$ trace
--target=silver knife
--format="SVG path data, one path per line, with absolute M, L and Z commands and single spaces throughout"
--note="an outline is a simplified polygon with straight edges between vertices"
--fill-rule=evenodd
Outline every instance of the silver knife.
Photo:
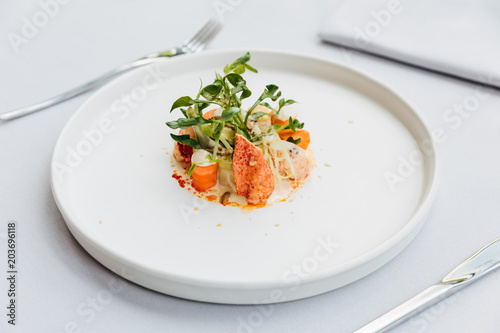
M 466 286 L 500 266 L 500 238 L 480 250 L 467 259 L 436 284 L 431 286 L 412 298 L 354 332 L 355 333 L 367 333 L 384 332 L 392 328 L 416 314 L 439 302 Z

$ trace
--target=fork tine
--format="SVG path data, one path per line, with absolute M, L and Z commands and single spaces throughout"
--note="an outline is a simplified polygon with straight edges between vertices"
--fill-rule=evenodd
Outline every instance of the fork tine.
M 183 46 L 193 52 L 201 51 L 206 45 L 218 32 L 221 28 L 221 23 L 213 19 L 209 20 L 192 38 L 184 43 Z
M 214 29 L 220 29 L 221 24 L 216 20 L 214 19 L 210 19 L 193 37 L 189 40 L 185 41 L 185 44 L 191 43 L 191 42 L 199 40 L 201 38 L 209 32 Z
M 201 50 L 207 43 L 209 41 L 213 38 L 220 28 L 220 24 L 216 21 L 212 19 L 190 40 L 184 46 L 190 50 L 190 51 L 195 52 Z
M 216 25 L 212 30 L 208 31 L 208 32 L 204 39 L 199 41 L 199 44 L 195 46 L 198 50 L 199 51 L 203 50 L 210 40 L 211 40 L 216 36 L 219 31 L 221 27 L 220 25 Z
M 189 39 L 184 41 L 183 45 L 187 45 L 193 41 L 196 40 L 202 36 L 205 32 L 207 28 L 208 27 L 212 24 L 212 20 L 211 20 L 206 23 L 205 24 L 201 29 L 196 32 L 196 34 Z

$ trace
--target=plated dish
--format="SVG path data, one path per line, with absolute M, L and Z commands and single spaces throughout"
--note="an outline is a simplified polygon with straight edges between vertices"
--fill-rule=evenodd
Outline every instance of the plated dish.
M 86 251 L 106 267 L 133 282 L 162 293 L 199 301 L 238 304 L 273 303 L 309 297 L 338 288 L 364 277 L 391 260 L 413 239 L 422 226 L 435 194 L 438 164 L 435 147 L 427 127 L 412 107 L 391 89 L 362 73 L 325 59 L 292 53 L 250 49 L 252 66 L 260 73 L 245 76 L 247 87 L 265 87 L 271 83 L 279 86 L 288 99 L 297 100 L 297 117 L 309 134 L 316 165 L 301 188 L 284 201 L 258 209 L 246 210 L 201 199 L 179 186 L 178 180 L 172 177 L 173 142 L 171 134 L 179 136 L 179 129 L 172 129 L 164 124 L 180 119 L 181 113 L 169 110 L 178 98 L 199 90 L 201 82 L 213 83 L 214 73 L 245 54 L 247 50 L 221 50 L 172 58 L 156 65 L 137 69 L 116 79 L 92 95 L 71 118 L 62 131 L 54 149 L 51 173 L 51 185 L 55 200 L 70 231 Z
M 180 187 L 191 189 L 196 196 L 219 202 L 223 205 L 237 206 L 248 209 L 262 207 L 288 199 L 291 194 L 302 185 L 309 175 L 314 164 L 312 152 L 308 148 L 310 141 L 310 133 L 304 129 L 304 124 L 297 119 L 296 111 L 292 107 L 297 101 L 283 98 L 278 86 L 271 84 L 266 85 L 259 97 L 245 107 L 245 100 L 252 98 L 252 92 L 243 76 L 246 70 L 257 73 L 256 69 L 249 64 L 252 55 L 248 52 L 224 67 L 224 74 L 216 73 L 213 83 L 200 87 L 195 98 L 185 96 L 179 97 L 173 104 L 170 111 L 180 109 L 183 117 L 165 123 L 173 130 L 179 129 L 179 134 L 170 134 L 174 142 L 173 157 L 174 177 L 178 180 Z M 277 102 L 272 107 L 268 102 Z

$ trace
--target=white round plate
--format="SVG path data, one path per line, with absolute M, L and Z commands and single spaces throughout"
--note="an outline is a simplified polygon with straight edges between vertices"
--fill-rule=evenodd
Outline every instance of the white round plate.
M 317 164 L 305 185 L 285 202 L 247 212 L 240 209 L 201 200 L 180 186 L 172 176 L 171 155 L 173 144 L 166 122 L 181 117 L 180 111 L 169 112 L 171 105 L 178 97 L 188 95 L 195 97 L 200 85 L 212 83 L 215 72 L 222 73 L 223 67 L 244 54 L 247 50 L 224 50 L 177 57 L 127 73 L 96 92 L 70 119 L 60 135 L 53 154 L 51 180 L 54 197 L 72 234 L 87 251 L 106 267 L 129 280 L 156 291 L 188 299 L 211 302 L 238 304 L 272 303 L 304 298 L 333 290 L 363 277 L 379 268 L 399 253 L 414 237 L 422 225 L 436 191 L 437 160 L 435 147 L 427 128 L 411 106 L 390 89 L 365 75 L 330 61 L 304 55 L 253 49 L 250 64 L 259 70 L 259 74 L 246 72 L 247 85 L 253 92 L 251 103 L 260 95 L 267 83 L 279 85 L 284 98 L 297 100 L 298 117 L 311 134 L 311 147 Z

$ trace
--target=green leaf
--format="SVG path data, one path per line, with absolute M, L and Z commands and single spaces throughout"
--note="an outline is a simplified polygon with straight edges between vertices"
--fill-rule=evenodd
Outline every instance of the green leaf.
M 197 140 L 190 138 L 190 136 L 189 134 L 181 135 L 170 134 L 172 138 L 173 139 L 178 142 L 192 147 L 195 149 L 199 149 L 201 148 Z
M 288 127 L 295 132 L 296 132 L 296 129 L 302 129 L 304 127 L 304 123 L 302 123 L 297 119 L 292 119 L 292 117 L 289 117 Z
M 234 73 L 230 73 L 225 76 L 225 78 L 235 87 L 241 84 L 246 84 L 246 82 L 241 75 Z
M 239 65 L 237 66 L 233 69 L 234 73 L 239 74 L 243 74 L 245 71 L 245 67 L 243 65 Z
M 245 86 L 241 86 L 243 87 L 242 94 L 241 93 L 240 97 L 242 100 L 251 96 L 252 94 L 252 92 Z
M 233 64 L 243 64 L 249 61 L 251 57 L 250 53 L 248 52 L 246 52 L 245 55 L 244 55 L 236 60 Z
M 296 140 L 293 139 L 293 137 L 288 137 L 286 141 L 290 142 L 297 145 L 301 142 L 301 138 L 299 138 Z
M 224 123 L 220 121 L 217 121 L 213 131 L 212 134 L 213 137 L 215 141 L 219 140 L 222 130 L 224 127 Z
M 222 87 L 222 83 L 219 81 L 215 81 L 213 84 L 205 86 L 200 92 L 200 93 L 205 99 L 209 100 L 213 100 L 220 94 Z
M 253 119 L 257 119 L 264 116 L 268 115 L 268 113 L 259 111 L 260 112 L 254 112 L 249 116 Z
M 242 83 L 232 89 L 231 93 L 231 97 L 237 97 L 237 94 L 241 92 L 240 98 L 242 100 L 252 95 L 252 93 L 245 84 Z M 239 99 L 235 98 L 233 99 L 236 101 L 238 101 L 238 106 L 240 106 Z
M 277 124 L 272 125 L 272 127 L 276 132 L 280 130 L 284 129 L 285 126 L 280 126 L 280 125 L 276 123 Z
M 285 99 L 283 98 L 279 100 L 279 109 L 281 109 L 285 104 Z
M 245 66 L 245 68 L 255 73 L 258 73 L 257 69 L 256 69 L 251 66 L 247 64 L 243 65 Z
M 194 118 L 180 118 L 174 121 L 167 122 L 166 125 L 173 129 L 182 128 L 187 128 L 192 126 L 201 125 L 209 123 L 211 123 L 212 122 L 202 117 L 196 117 Z
M 245 72 L 245 69 L 249 69 L 250 71 L 258 73 L 256 69 L 246 64 L 250 59 L 251 57 L 249 52 L 246 53 L 246 54 L 241 57 L 237 59 L 230 65 L 225 66 L 224 71 L 225 75 L 231 72 L 232 71 L 237 74 L 241 74 Z
M 275 110 L 269 103 L 265 102 L 261 102 L 260 105 L 262 105 L 266 107 L 271 110 Z
M 221 115 L 221 121 L 226 122 L 224 121 L 228 121 L 232 119 L 234 115 L 241 112 L 241 109 L 237 107 L 231 107 L 224 110 Z
M 297 103 L 297 102 L 291 99 L 287 100 L 286 100 L 283 98 L 279 100 L 279 103 L 278 114 L 279 112 L 284 106 L 289 105 L 296 103 Z
M 194 104 L 194 100 L 191 97 L 187 96 L 183 96 L 176 100 L 173 104 L 170 111 L 171 112 L 175 109 L 181 107 L 186 107 L 190 106 Z
M 304 127 L 304 123 L 302 123 L 298 120 L 296 119 L 292 119 L 292 117 L 289 117 L 289 122 L 284 125 L 280 126 L 279 124 L 275 124 L 272 126 L 275 131 L 278 131 L 286 129 L 290 129 L 295 132 L 296 132 L 297 129 L 301 129 Z
M 266 86 L 266 88 L 260 97 L 261 101 L 262 100 L 269 98 L 273 101 L 275 101 L 281 96 L 281 92 L 279 91 L 279 87 L 273 84 L 270 84 Z
M 189 118 L 188 114 L 188 110 L 183 108 L 180 109 L 183 115 L 187 118 Z
M 210 106 L 210 103 L 197 103 L 198 109 L 199 114 L 203 114 L 202 110 L 203 110 L 209 106 Z

